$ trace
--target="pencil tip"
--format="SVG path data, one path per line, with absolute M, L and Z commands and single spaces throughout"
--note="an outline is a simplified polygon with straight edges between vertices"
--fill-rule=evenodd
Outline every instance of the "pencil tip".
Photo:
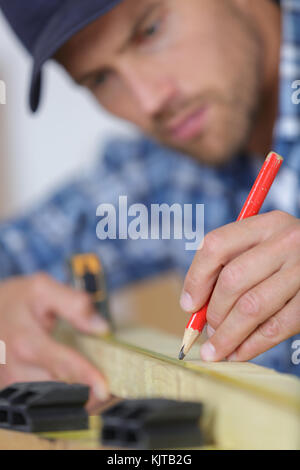
M 185 357 L 185 355 L 183 351 L 184 351 L 184 346 L 183 346 L 179 354 L 179 360 L 182 361 Z

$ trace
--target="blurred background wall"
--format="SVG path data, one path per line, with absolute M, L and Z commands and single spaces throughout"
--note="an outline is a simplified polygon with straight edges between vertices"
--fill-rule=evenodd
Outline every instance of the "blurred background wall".
M 84 166 L 91 164 L 93 159 L 99 157 L 107 139 L 115 135 L 129 135 L 134 132 L 133 128 L 110 117 L 100 110 L 89 93 L 74 85 L 62 69 L 54 63 L 49 63 L 45 70 L 44 90 L 41 109 L 36 115 L 32 115 L 28 108 L 28 89 L 31 70 L 31 62 L 30 58 L 14 36 L 0 12 L 0 79 L 6 82 L 6 105 L 0 105 L 0 218 L 18 214 L 44 198 L 58 186 L 68 180 Z
M 31 60 L 11 31 L 0 12 L 0 79 L 6 82 L 6 105 L 0 105 L 0 220 L 21 213 L 40 201 L 79 172 L 81 168 L 92 164 L 93 160 L 100 157 L 107 140 L 118 135 L 130 136 L 136 132 L 133 128 L 106 115 L 96 104 L 87 92 L 75 86 L 60 67 L 53 63 L 47 65 L 44 76 L 44 90 L 41 110 L 33 116 L 28 109 L 28 90 L 31 67 Z M 138 318 L 140 322 L 149 326 L 156 326 L 169 332 L 182 334 L 186 317 L 182 314 L 178 301 L 181 288 L 181 280 L 172 276 L 144 283 L 117 293 L 112 299 L 112 309 L 116 319 L 122 322 L 131 318 Z M 168 320 L 168 310 L 172 316 L 172 326 Z

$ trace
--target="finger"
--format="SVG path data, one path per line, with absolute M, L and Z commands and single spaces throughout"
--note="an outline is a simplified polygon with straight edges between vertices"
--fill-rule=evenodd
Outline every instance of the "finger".
M 248 338 L 247 338 L 240 347 L 227 359 L 233 362 L 239 362 L 251 360 L 289 338 L 294 336 L 300 332 L 300 290 L 297 295 L 279 312 L 265 322 Z
M 94 403 L 106 401 L 109 397 L 108 385 L 105 379 L 98 370 L 77 352 L 65 346 L 55 342 L 52 338 L 48 337 L 44 342 L 43 350 L 40 350 L 40 355 L 38 361 L 39 366 L 44 368 L 53 376 L 55 380 L 71 383 L 76 383 L 87 384 L 91 389 L 91 397 Z
M 213 328 L 209 325 L 207 325 L 207 337 L 210 338 L 216 333 L 214 332 L 216 332 L 214 328 Z
M 86 407 L 88 411 L 91 416 L 98 416 L 108 409 L 109 408 L 116 405 L 121 402 L 121 399 L 114 396 L 111 396 L 108 401 L 103 404 L 99 405 L 92 407 L 93 406 L 88 406 Z
M 9 372 L 14 371 L 14 377 L 24 377 L 24 381 L 33 380 L 53 380 L 71 383 L 78 383 L 87 384 L 91 390 L 89 405 L 94 407 L 107 400 L 109 396 L 107 382 L 98 370 L 78 353 L 67 347 L 56 342 L 49 336 L 45 332 L 37 323 L 31 327 L 33 333 L 30 341 L 27 339 L 31 337 L 27 333 L 24 338 L 19 338 L 13 345 L 13 350 L 14 364 L 10 364 Z M 23 368 L 23 374 L 20 373 Z
M 1 373 L 0 386 L 4 388 L 5 387 L 15 383 L 24 382 L 44 382 L 53 381 L 53 377 L 49 372 L 42 368 L 27 365 L 22 363 L 10 362 L 9 367 L 4 367 Z
M 209 325 L 215 329 L 222 323 L 240 297 L 255 286 L 271 276 L 282 267 L 290 251 L 290 244 L 285 241 L 284 233 L 275 239 L 268 240 L 247 251 L 227 264 L 220 274 L 212 295 L 207 312 L 207 321 Z
M 299 289 L 299 282 L 300 272 L 299 265 L 295 267 L 280 271 L 258 285 L 241 297 L 232 310 L 210 339 L 201 349 L 201 355 L 203 360 L 210 361 L 219 361 L 225 358 L 235 351 L 254 330 L 261 324 L 284 307 L 286 303 L 296 295 Z
M 42 368 L 31 366 L 26 365 L 19 363 L 17 364 L 10 364 L 9 370 L 5 371 L 1 375 L 0 386 L 4 388 L 15 383 L 26 382 L 48 382 L 60 380 L 56 377 L 51 374 L 46 370 Z M 95 395 L 95 391 L 94 393 L 93 390 L 86 405 L 87 412 L 94 412 L 102 406 L 102 399 Z M 72 383 L 72 380 L 63 380 L 63 382 Z
M 37 317 L 42 318 L 42 317 L 55 314 L 66 320 L 76 328 L 85 333 L 98 333 L 105 334 L 108 330 L 108 326 L 104 319 L 95 311 L 91 297 L 86 293 L 77 291 L 57 282 L 50 277 L 44 274 L 39 274 L 34 278 L 31 294 L 31 301 L 32 309 Z
M 230 261 L 245 251 L 251 249 L 259 243 L 268 239 L 279 225 L 283 229 L 290 224 L 290 216 L 277 212 L 274 212 L 254 217 L 222 227 L 212 232 L 205 237 L 203 248 L 198 251 L 187 275 L 185 280 L 180 303 L 183 310 L 192 313 L 201 308 L 208 300 L 222 268 Z

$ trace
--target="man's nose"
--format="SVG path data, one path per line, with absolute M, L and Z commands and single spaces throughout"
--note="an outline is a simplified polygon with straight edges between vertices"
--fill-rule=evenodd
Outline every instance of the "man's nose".
M 164 74 L 158 68 L 154 69 L 143 67 L 131 66 L 123 67 L 123 74 L 131 93 L 135 98 L 142 109 L 147 115 L 151 116 L 158 115 L 166 109 L 172 102 L 177 95 L 178 91 L 174 80 Z

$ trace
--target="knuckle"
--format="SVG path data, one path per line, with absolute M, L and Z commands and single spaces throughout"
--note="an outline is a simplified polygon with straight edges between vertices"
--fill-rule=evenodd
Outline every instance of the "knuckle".
M 244 273 L 244 270 L 240 264 L 236 263 L 227 265 L 222 271 L 219 277 L 220 286 L 223 291 L 228 291 L 233 293 L 238 291 L 239 287 L 240 281 Z
M 203 249 L 208 256 L 212 257 L 216 257 L 221 250 L 222 248 L 222 240 L 220 236 L 216 230 L 215 230 L 206 235 L 204 239 Z
M 283 211 L 279 210 L 275 210 L 270 213 L 270 217 L 271 217 L 275 220 L 279 222 L 280 222 L 284 219 L 286 219 L 290 217 L 291 216 L 287 213 Z
M 289 246 L 300 246 L 300 225 L 299 223 L 295 225 L 294 225 L 288 229 L 286 236 L 286 241 Z
M 32 277 L 30 281 L 31 289 L 32 293 L 37 296 L 43 293 L 47 287 L 48 286 L 50 277 L 45 273 L 37 273 Z
M 280 321 L 275 317 L 273 317 L 270 319 L 261 325 L 260 324 L 259 330 L 258 328 L 260 334 L 265 338 L 272 341 L 272 342 L 276 343 L 276 338 L 280 337 L 281 327 Z
M 247 317 L 252 316 L 250 317 L 255 317 L 259 316 L 261 308 L 261 301 L 257 293 L 253 291 L 250 291 L 241 297 L 237 304 L 237 309 L 240 314 Z

